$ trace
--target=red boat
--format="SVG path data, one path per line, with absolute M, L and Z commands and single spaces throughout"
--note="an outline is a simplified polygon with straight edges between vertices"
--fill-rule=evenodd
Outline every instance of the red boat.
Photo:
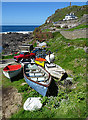
M 16 76 L 21 72 L 22 68 L 21 64 L 16 65 L 12 65 L 11 64 L 7 65 L 3 70 L 3 73 L 6 77 L 10 79 Z

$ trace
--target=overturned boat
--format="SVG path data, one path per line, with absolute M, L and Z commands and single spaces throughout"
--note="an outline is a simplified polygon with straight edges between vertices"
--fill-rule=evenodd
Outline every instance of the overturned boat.
M 34 63 L 29 63 L 31 64 L 25 64 L 23 69 L 24 77 L 25 81 L 29 84 L 28 85 L 34 89 L 43 96 L 46 96 L 47 90 L 48 92 L 48 86 L 49 88 L 52 79 L 50 73 L 49 73 L 42 67 Z
M 3 74 L 8 78 L 11 79 L 16 76 L 21 72 L 22 68 L 21 64 L 16 65 L 12 65 L 11 64 L 7 65 L 3 70 Z

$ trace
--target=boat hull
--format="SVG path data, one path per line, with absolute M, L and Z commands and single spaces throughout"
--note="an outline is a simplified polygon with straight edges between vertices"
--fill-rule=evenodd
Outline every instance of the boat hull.
M 22 66 L 20 69 L 11 71 L 4 71 L 3 69 L 3 74 L 8 78 L 10 79 L 16 76 L 22 71 Z
M 49 75 L 51 74 L 49 73 L 41 66 L 34 63 L 33 64 L 32 63 L 24 65 L 23 72 L 25 81 L 26 81 L 28 85 L 39 93 L 43 96 L 46 96 L 48 89 L 49 85 L 50 86 L 52 79 L 53 78 Z
M 46 92 L 47 94 L 48 87 L 43 86 L 34 82 L 30 81 L 24 74 L 24 78 L 28 85 L 31 87 L 43 96 L 46 96 Z
M 57 72 L 56 72 L 53 70 L 49 70 L 47 66 L 47 64 L 45 64 L 45 68 L 51 75 L 52 76 L 59 79 L 60 81 L 61 79 L 65 73 L 66 73 L 64 69 L 63 70 L 60 66 L 56 65 L 59 67 L 55 68 L 59 71 Z M 59 70 L 60 69 L 62 70 Z
M 35 59 L 35 63 L 43 67 L 44 67 L 44 61 L 36 61 Z

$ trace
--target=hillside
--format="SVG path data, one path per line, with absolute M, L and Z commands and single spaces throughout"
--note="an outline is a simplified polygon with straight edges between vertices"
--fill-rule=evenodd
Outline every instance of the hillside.
M 70 6 L 60 9 L 56 10 L 54 14 L 47 18 L 50 19 L 51 22 L 54 22 L 64 19 L 65 15 L 71 13 L 71 12 L 75 14 L 78 18 L 81 18 L 84 14 L 88 14 L 87 13 L 88 6 L 86 5 L 82 6 Z M 46 21 L 47 21 L 47 20 L 46 19 Z
M 72 7 L 67 7 L 59 10 L 59 9 L 50 17 L 49 18 L 54 22 L 62 19 L 67 14 L 70 12 L 74 12 L 82 21 L 82 25 L 80 25 L 71 29 L 65 29 L 60 28 L 56 33 L 55 29 L 54 31 L 50 31 L 50 26 L 54 27 L 51 23 L 42 25 L 38 28 L 35 29 L 33 33 L 34 35 L 34 40 L 29 43 L 35 43 L 35 45 L 37 45 L 36 41 L 39 40 L 40 42 L 45 41 L 47 44 L 47 51 L 49 50 L 54 53 L 55 57 L 55 59 L 54 63 L 61 66 L 61 67 L 67 71 L 68 77 L 73 78 L 73 79 L 68 80 L 64 79 L 63 81 L 59 81 L 58 79 L 53 78 L 53 82 L 56 86 L 51 86 L 51 92 L 54 93 L 53 96 L 44 97 L 42 96 L 26 84 L 24 84 L 25 82 L 23 78 L 18 78 L 19 80 L 11 82 L 3 75 L 2 74 L 3 80 L 2 79 L 3 84 L 3 88 L 6 88 L 11 86 L 16 88 L 18 91 L 22 96 L 22 105 L 17 104 L 19 110 L 11 116 L 11 120 L 15 118 L 16 119 L 25 118 L 29 119 L 30 118 L 38 118 L 36 119 L 42 118 L 46 118 L 50 119 L 57 118 L 62 119 L 60 118 L 71 119 L 86 119 L 88 115 L 87 106 L 88 102 L 87 97 L 86 99 L 88 92 L 87 94 L 88 89 L 87 84 L 87 66 L 88 48 L 87 50 L 88 42 L 88 38 L 84 38 L 84 37 L 83 33 L 79 39 L 79 33 L 77 34 L 76 32 L 76 38 L 71 37 L 70 33 L 74 33 L 76 31 L 74 30 L 80 31 L 84 30 L 86 27 L 86 23 L 84 18 L 82 19 L 82 15 L 86 14 L 86 6 L 80 6 L 82 7 L 76 6 L 70 6 Z M 42 103 L 43 105 L 41 109 L 37 111 L 26 111 L 23 109 L 23 105 L 25 101 L 28 97 L 41 97 L 42 99 Z M 62 32 L 64 32 L 63 31 L 70 35 L 69 39 L 65 37 L 64 36 Z M 56 88 L 57 90 L 57 94 L 55 94 Z
M 80 25 L 79 25 L 76 27 L 70 29 L 58 28 L 60 29 L 56 32 L 55 30 L 53 31 L 50 30 L 50 27 L 55 28 L 52 23 L 46 24 L 44 24 L 38 28 L 34 31 L 34 34 L 40 35 L 43 37 L 35 37 L 35 40 L 39 40 L 45 39 L 46 42 L 48 47 L 47 50 L 51 50 L 55 55 L 55 59 L 54 63 L 58 64 L 59 65 L 64 69 L 65 69 L 69 77 L 73 78 L 73 80 L 71 81 L 64 81 L 60 82 L 56 79 L 54 79 L 58 87 L 58 95 L 51 100 L 53 102 L 47 102 L 49 99 L 47 96 L 45 103 L 44 110 L 48 109 L 46 107 L 50 108 L 51 112 L 51 115 L 47 115 L 47 117 L 58 118 L 86 118 L 88 115 L 86 103 L 87 88 L 86 87 L 86 62 L 87 52 L 88 52 L 86 48 L 87 46 L 87 42 L 88 38 L 86 38 L 85 31 L 83 34 L 83 30 L 86 30 L 86 19 L 82 16 L 86 16 L 83 14 L 87 14 L 86 9 L 87 6 L 70 6 L 72 7 L 67 7 L 62 9 L 58 9 L 54 14 L 47 19 L 48 20 L 49 18 L 51 22 L 55 22 L 63 19 L 65 15 L 71 12 L 74 12 L 77 17 L 79 17 L 78 21 L 76 22 L 81 21 Z M 53 37 L 50 38 L 44 37 L 43 33 L 44 34 L 49 34 L 47 33 L 51 32 Z M 61 33 L 64 32 L 65 32 L 69 35 L 69 39 L 64 37 L 65 36 Z M 56 108 L 55 107 L 56 103 L 57 105 L 56 99 L 60 104 L 60 106 Z M 76 35 L 76 38 L 72 36 L 70 33 L 73 33 L 74 35 L 74 36 Z M 42 112 L 44 116 L 43 109 L 42 111 Z M 50 110 L 47 110 L 47 114 L 49 111 Z M 74 33 L 75 32 L 77 32 L 75 35 Z M 79 33 L 80 31 L 80 35 Z M 53 112 L 54 110 L 54 114 Z
M 34 90 L 29 87 L 27 86 L 29 85 L 23 85 L 22 87 L 22 83 L 26 82 L 23 80 L 25 79 L 21 79 L 17 81 L 11 82 L 3 75 L 3 87 L 13 86 L 18 89 L 18 92 L 22 94 L 22 100 L 23 98 L 22 106 L 19 106 L 19 111 L 11 116 L 11 119 L 18 118 L 59 118 L 82 118 L 86 118 L 88 115 L 86 103 L 87 102 L 86 99 L 87 92 L 86 85 L 86 55 L 87 51 L 84 49 L 86 44 L 86 38 L 75 39 L 71 40 L 65 38 L 58 32 L 54 32 L 53 34 L 53 38 L 50 38 L 47 42 L 48 47 L 47 50 L 51 50 L 55 55 L 55 59 L 54 63 L 58 64 L 59 65 L 64 69 L 65 69 L 69 77 L 73 78 L 73 80 L 69 81 L 70 80 L 66 81 L 66 80 L 59 82 L 58 79 L 54 79 L 54 84 L 56 84 L 55 88 L 52 89 L 52 93 L 53 93 L 57 90 L 54 89 L 58 88 L 58 93 L 56 96 L 44 97 L 43 97 L 38 93 Z M 32 112 L 23 110 L 23 104 L 28 97 L 41 97 L 42 99 L 43 106 L 41 110 Z

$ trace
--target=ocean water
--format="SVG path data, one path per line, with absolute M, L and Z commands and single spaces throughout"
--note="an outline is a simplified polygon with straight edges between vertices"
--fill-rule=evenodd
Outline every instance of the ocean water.
M 39 27 L 39 25 L 29 25 L 31 26 L 22 25 L 24 26 L 20 25 L 6 25 L 8 26 L 4 25 L 3 24 L 1 31 L 2 32 L 19 32 L 26 31 L 24 32 L 29 31 L 34 31 L 35 28 Z
M 31 32 L 29 31 L 34 31 L 35 28 L 39 27 L 39 25 L 29 25 L 31 26 L 23 25 L 6 25 L 8 26 L 4 25 L 2 26 L 0 26 L 0 31 L 1 33 L 6 32 L 29 32 L 27 31 Z M 2 46 L 0 46 L 0 54 L 2 51 Z

